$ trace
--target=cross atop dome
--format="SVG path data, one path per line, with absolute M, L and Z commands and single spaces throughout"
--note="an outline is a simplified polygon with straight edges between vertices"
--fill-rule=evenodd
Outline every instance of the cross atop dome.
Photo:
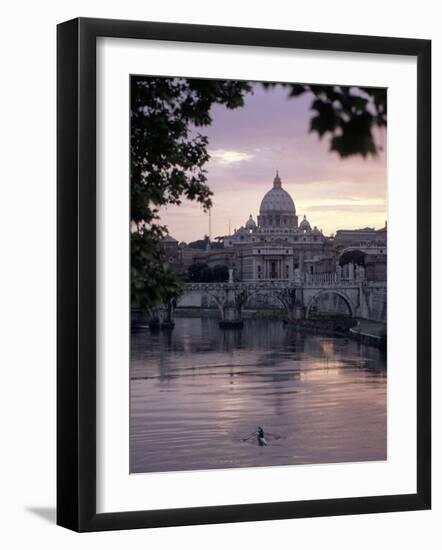
M 273 181 L 273 188 L 276 189 L 281 189 L 282 185 L 282 184 L 281 180 L 279 176 L 278 170 L 276 170 L 276 175 Z

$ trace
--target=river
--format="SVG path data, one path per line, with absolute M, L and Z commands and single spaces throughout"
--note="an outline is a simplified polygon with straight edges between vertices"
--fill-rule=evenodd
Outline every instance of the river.
M 350 339 L 299 332 L 279 321 L 259 320 L 246 320 L 242 330 L 220 330 L 216 318 L 177 318 L 174 331 L 151 332 L 147 329 L 133 332 L 131 336 L 131 362 L 130 473 L 259 466 L 353 462 L 386 459 L 386 401 L 387 381 L 385 357 L 381 351 Z M 258 426 L 263 426 L 268 446 L 259 446 L 256 437 L 252 435 Z

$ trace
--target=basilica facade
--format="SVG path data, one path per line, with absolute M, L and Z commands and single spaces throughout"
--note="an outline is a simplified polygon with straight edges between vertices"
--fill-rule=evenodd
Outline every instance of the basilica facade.
M 336 273 L 339 264 L 342 268 L 344 275 L 350 277 L 353 267 L 345 264 L 354 260 L 351 256 L 343 259 L 343 255 L 352 251 L 359 251 L 358 263 L 363 265 L 371 280 L 386 280 L 387 244 L 387 226 L 380 229 L 365 227 L 361 229 L 337 229 L 335 236 L 326 236 L 303 215 L 300 222 L 293 198 L 283 187 L 282 181 L 277 171 L 272 186 L 262 199 L 256 220 L 251 213 L 244 225 L 227 235 L 217 237 L 214 243 L 208 237 L 193 244 L 180 243 L 170 235 L 166 236 L 163 242 L 166 257 L 171 268 L 177 272 L 183 280 L 188 281 L 189 270 L 193 264 L 204 264 L 211 268 L 222 266 L 232 270 L 235 281 L 243 282 L 276 281 L 297 282 L 311 280 L 316 276 L 322 277 Z
M 299 223 L 295 204 L 291 196 L 283 187 L 281 179 L 277 171 L 272 187 L 263 197 L 256 222 L 251 213 L 243 226 L 233 232 L 233 234 L 222 237 L 224 255 L 229 258 L 230 265 L 234 270 L 235 278 L 240 281 L 293 280 L 305 271 L 313 273 L 315 264 L 333 256 L 332 243 L 316 226 L 312 227 L 306 217 Z M 214 260 L 219 262 L 222 254 L 220 250 L 214 252 Z

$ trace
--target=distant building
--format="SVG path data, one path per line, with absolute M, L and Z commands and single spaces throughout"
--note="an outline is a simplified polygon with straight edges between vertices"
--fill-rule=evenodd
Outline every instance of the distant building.
M 378 230 L 368 227 L 361 229 L 341 229 L 336 231 L 334 242 L 334 247 L 338 249 L 345 248 L 349 246 L 368 247 L 376 246 L 381 247 L 386 247 L 387 235 L 387 226 L 384 227 Z
M 184 269 L 193 263 L 205 263 L 210 267 L 222 265 L 233 269 L 235 281 L 299 280 L 305 275 L 322 275 L 328 273 L 334 273 L 343 253 L 351 249 L 357 249 L 363 252 L 368 274 L 375 280 L 386 280 L 386 252 L 387 230 L 386 226 L 379 230 L 368 228 L 353 230 L 338 230 L 334 238 L 324 236 L 323 232 L 315 226 L 311 226 L 305 215 L 299 224 L 295 204 L 291 196 L 282 186 L 281 179 L 277 171 L 272 187 L 263 197 L 256 222 L 251 213 L 242 227 L 235 229 L 232 234 L 219 237 L 215 247 L 211 247 L 209 240 L 205 248 L 193 248 L 182 243 L 178 246 L 176 239 L 164 244 L 168 250 L 175 250 L 175 242 L 179 261 Z M 175 252 L 169 256 L 175 258 Z
M 162 244 L 167 261 L 171 264 L 177 263 L 179 260 L 179 254 L 178 241 L 170 235 L 166 235 L 163 240 Z
M 283 189 L 280 176 L 277 172 L 272 187 L 264 196 L 262 200 L 256 223 L 251 213 L 244 225 L 229 235 L 223 237 L 224 248 L 235 250 L 234 262 L 235 274 L 238 280 L 266 280 L 270 279 L 289 280 L 294 279 L 295 271 L 301 269 L 305 261 L 324 256 L 331 248 L 331 243 L 315 225 L 312 229 L 306 215 L 298 226 L 298 217 L 294 201 L 287 191 Z
M 365 269 L 366 279 L 369 281 L 382 282 L 387 280 L 387 255 L 384 253 L 380 254 L 367 254 L 365 257 Z

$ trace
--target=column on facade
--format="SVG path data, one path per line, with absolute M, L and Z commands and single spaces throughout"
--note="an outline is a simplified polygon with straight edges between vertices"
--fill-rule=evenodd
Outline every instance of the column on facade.
M 348 265 L 349 275 L 349 280 L 352 281 L 354 280 L 354 265 L 351 261 Z
M 338 262 L 336 265 L 336 281 L 339 282 L 341 281 L 342 273 L 342 269 Z

